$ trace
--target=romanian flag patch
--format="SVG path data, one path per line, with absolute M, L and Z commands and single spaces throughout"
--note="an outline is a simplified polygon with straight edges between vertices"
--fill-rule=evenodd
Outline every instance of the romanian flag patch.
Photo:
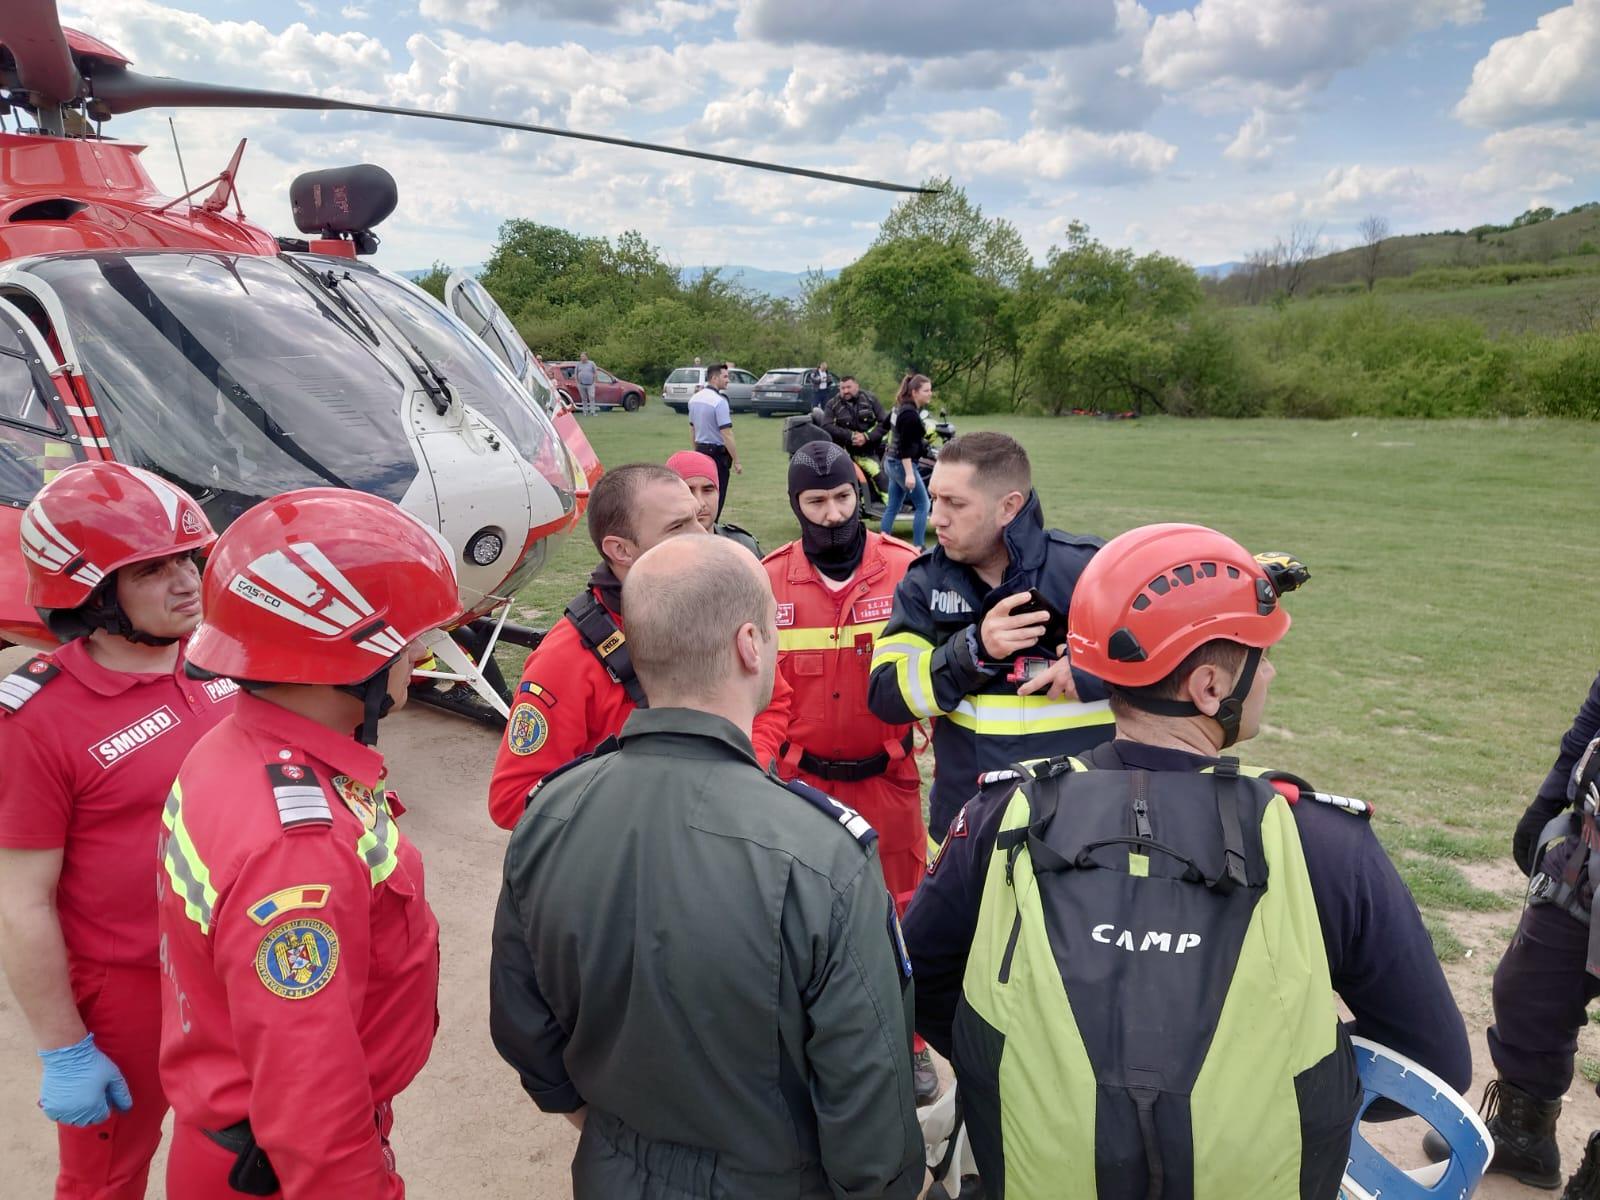
M 301 909 L 315 909 L 324 907 L 331 889 L 329 885 L 302 885 L 281 890 L 253 904 L 248 911 L 252 920 L 259 925 L 265 925 L 284 913 Z

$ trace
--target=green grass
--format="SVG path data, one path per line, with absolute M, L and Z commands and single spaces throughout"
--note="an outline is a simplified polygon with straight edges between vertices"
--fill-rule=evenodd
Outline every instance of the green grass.
M 1512 284 L 1486 284 L 1437 290 L 1384 289 L 1379 292 L 1384 303 L 1398 312 L 1422 318 L 1466 317 L 1480 324 L 1491 338 L 1512 338 L 1530 334 L 1558 336 L 1591 330 L 1600 320 L 1600 271 L 1559 278 L 1525 281 Z M 1365 298 L 1365 291 L 1348 295 L 1314 296 L 1294 302 L 1297 306 L 1330 311 Z M 1264 321 L 1275 311 L 1266 305 L 1232 310 L 1244 321 Z
M 1288 601 L 1295 627 L 1272 655 L 1278 667 L 1264 734 L 1243 749 L 1248 761 L 1293 770 L 1327 790 L 1365 798 L 1377 805 L 1376 829 L 1401 864 L 1435 930 L 1447 931 L 1450 913 L 1514 907 L 1516 901 L 1470 884 L 1460 868 L 1507 855 L 1513 825 L 1553 760 L 1559 740 L 1600 664 L 1594 486 L 1600 463 L 1600 427 L 1555 421 L 1137 421 L 957 416 L 958 430 L 996 427 L 1027 445 L 1048 521 L 1057 527 L 1107 536 L 1158 519 L 1195 521 L 1219 527 L 1255 550 L 1288 549 L 1306 560 L 1315 578 Z M 784 491 L 781 421 L 737 416 L 746 474 L 734 478 L 725 517 L 751 529 L 769 549 L 797 535 Z M 641 413 L 588 416 L 583 422 L 603 462 L 660 461 L 686 444 L 687 423 L 653 399 Z M 520 600 L 546 624 L 581 586 L 597 555 L 581 531 L 568 538 Z

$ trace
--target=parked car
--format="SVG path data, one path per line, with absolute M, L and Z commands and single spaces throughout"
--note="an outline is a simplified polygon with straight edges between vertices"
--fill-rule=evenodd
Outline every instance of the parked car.
M 752 411 L 764 417 L 779 414 L 803 414 L 810 411 L 815 401 L 815 387 L 807 378 L 810 368 L 794 367 L 769 370 L 757 382 L 752 395 Z
M 602 409 L 620 407 L 629 412 L 635 411 L 645 403 L 646 395 L 643 385 L 619 379 L 597 366 L 595 373 L 595 400 Z M 574 407 L 580 407 L 581 398 L 576 378 L 577 362 L 565 361 L 546 364 L 551 377 Z
M 679 367 L 670 373 L 663 387 L 663 401 L 675 412 L 686 414 L 689 400 L 704 386 L 706 368 L 692 367 Z M 756 378 L 748 371 L 732 367 L 728 373 L 728 385 L 725 389 L 731 412 L 750 412 L 752 392 L 756 384 Z

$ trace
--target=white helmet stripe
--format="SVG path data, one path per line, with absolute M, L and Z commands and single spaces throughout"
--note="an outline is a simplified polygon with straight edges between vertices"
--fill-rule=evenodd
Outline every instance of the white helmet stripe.
M 315 544 L 311 543 L 292 544 L 289 548 L 337 589 L 351 605 L 363 616 L 370 616 L 374 611 L 372 606 Z
M 40 505 L 34 504 L 25 509 L 21 523 L 22 548 L 25 555 L 48 570 L 59 570 L 80 553 L 79 548 L 56 529 Z
M 241 572 L 235 575 L 228 588 L 251 603 L 294 623 L 328 636 L 338 635 L 340 629 L 297 607 L 294 602 L 262 587 Z M 258 569 L 266 559 L 258 560 L 252 567 Z
M 182 499 L 181 495 L 169 484 L 158 476 L 142 468 L 128 467 L 129 473 L 146 486 L 155 496 L 162 507 L 170 529 L 177 531 L 178 514 Z

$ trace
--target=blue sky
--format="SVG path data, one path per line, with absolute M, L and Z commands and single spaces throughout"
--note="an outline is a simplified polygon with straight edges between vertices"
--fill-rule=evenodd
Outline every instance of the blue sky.
M 1298 223 L 1344 245 L 1369 213 L 1403 233 L 1507 220 L 1532 204 L 1570 205 L 1600 196 L 1600 0 L 879 0 L 341 0 L 60 1 L 64 20 L 111 42 L 149 73 L 527 120 L 907 181 L 950 173 L 989 214 L 1009 218 L 1040 257 L 1076 218 L 1105 240 L 1207 263 L 1240 258 Z M 775 269 L 842 266 L 862 253 L 894 199 L 886 194 L 559 140 L 381 117 L 188 111 L 175 114 L 191 181 L 220 167 L 240 135 L 252 139 L 241 178 L 246 213 L 278 232 L 291 232 L 286 187 L 298 171 L 353 161 L 379 162 L 397 177 L 402 198 L 376 261 L 394 268 L 482 261 L 502 220 L 517 216 L 602 235 L 637 227 L 680 265 L 743 263 Z M 159 185 L 181 192 L 164 111 L 116 119 L 106 132 L 149 142 L 146 160 Z

